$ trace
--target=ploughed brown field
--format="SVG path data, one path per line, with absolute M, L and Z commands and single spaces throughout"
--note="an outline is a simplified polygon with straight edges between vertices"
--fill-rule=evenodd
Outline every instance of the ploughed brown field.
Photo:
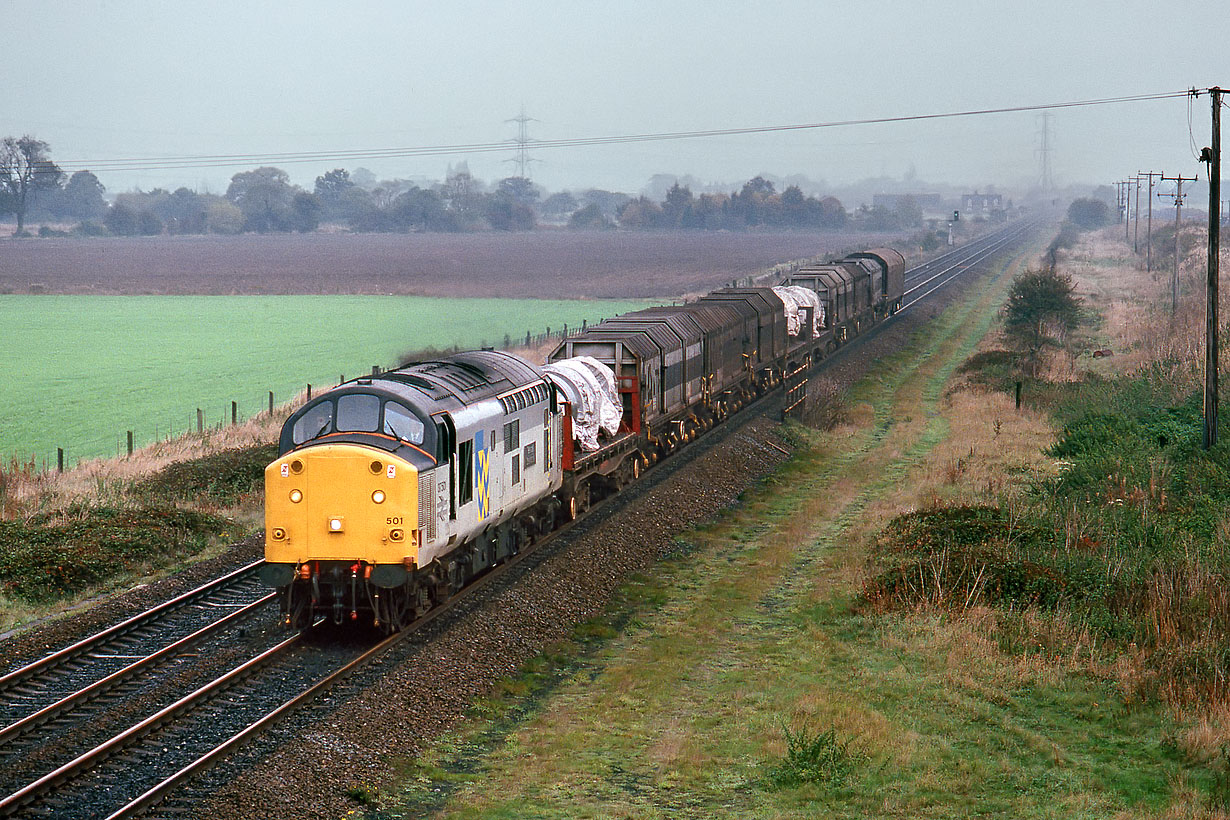
M 0 293 L 189 294 L 396 294 L 450 297 L 661 298 L 706 291 L 778 263 L 818 256 L 833 256 L 864 247 L 892 243 L 897 234 L 777 232 L 652 234 L 648 233 L 537 231 L 513 234 L 338 234 L 207 236 L 77 239 L 29 239 L 0 241 Z

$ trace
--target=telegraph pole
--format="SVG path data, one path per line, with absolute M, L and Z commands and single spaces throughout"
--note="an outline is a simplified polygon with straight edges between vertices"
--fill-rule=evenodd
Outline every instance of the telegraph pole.
M 1153 187 L 1153 178 L 1162 176 L 1162 172 L 1138 172 L 1139 175 L 1148 177 L 1149 181 L 1147 200 L 1147 211 L 1148 215 L 1147 220 L 1147 271 L 1151 271 L 1151 218 Z
M 1217 333 L 1218 309 L 1218 268 L 1220 213 L 1220 115 L 1223 91 L 1219 86 L 1208 89 L 1212 103 L 1211 145 L 1202 151 L 1201 160 L 1208 163 L 1209 204 L 1208 253 L 1206 322 L 1206 377 L 1204 403 L 1204 449 L 1210 449 L 1217 444 L 1218 400 L 1218 366 L 1219 362 Z
M 1178 275 L 1180 256 L 1180 230 L 1181 208 L 1183 197 L 1182 187 L 1184 182 L 1195 182 L 1196 178 L 1187 178 L 1180 176 L 1173 178 L 1162 176 L 1161 181 L 1175 181 L 1178 189 L 1174 195 L 1175 203 L 1175 227 L 1174 264 L 1171 283 L 1172 297 L 1171 314 L 1173 319 L 1177 311 L 1178 283 Z
M 1139 214 L 1139 204 L 1140 182 L 1140 176 L 1132 178 L 1135 188 L 1135 203 L 1133 209 L 1135 213 L 1133 232 L 1133 250 L 1138 255 Z
M 1129 193 L 1130 180 L 1125 180 L 1120 183 L 1122 187 L 1123 195 L 1123 206 L 1125 233 L 1125 243 L 1129 240 L 1130 213 L 1130 198 Z
M 1049 122 L 1052 116 L 1050 113 L 1042 113 L 1041 147 L 1038 152 L 1040 156 L 1041 166 L 1039 185 L 1042 191 L 1048 194 L 1053 192 L 1055 187 L 1051 171 L 1050 154 L 1052 149 L 1050 143 Z

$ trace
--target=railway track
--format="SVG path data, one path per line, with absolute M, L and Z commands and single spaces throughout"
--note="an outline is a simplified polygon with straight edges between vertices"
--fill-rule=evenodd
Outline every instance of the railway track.
M 0 816 L 122 818 L 137 816 L 182 788 L 185 783 L 247 742 L 446 613 L 459 602 L 518 570 L 547 546 L 589 518 L 566 525 L 476 581 L 447 602 L 374 646 L 361 646 L 307 632 L 285 637 L 232 663 L 197 687 L 115 732 L 109 732 L 23 784 L 0 782 L 13 792 L 0 801 Z M 137 682 L 156 669 L 193 654 L 262 611 L 273 596 L 254 596 L 256 563 L 0 678 L 0 701 L 7 726 L 0 730 L 0 759 L 20 758 L 41 744 L 56 745 L 48 733 L 72 733 L 89 720 L 90 705 L 112 698 L 133 698 Z M 1021 241 L 1037 224 L 1016 225 L 949 252 L 907 272 L 904 310 L 991 257 Z M 687 448 L 652 471 L 665 475 L 685 467 L 696 455 Z M 184 616 L 176 621 L 169 613 L 211 609 L 231 612 L 202 624 Z M 741 415 L 750 417 L 781 398 L 775 390 L 748 406 Z M 883 326 L 842 348 L 825 362 L 843 357 Z M 170 640 L 156 624 L 174 624 L 182 636 Z M 230 584 L 233 601 L 207 597 Z M 594 512 L 625 496 L 617 495 L 594 504 Z M 133 644 L 157 644 L 148 651 Z
M 906 273 L 906 286 L 902 312 L 956 279 L 973 267 L 1019 242 L 1039 227 L 1040 222 L 1036 220 L 1023 220 L 1002 230 L 986 235 L 913 268 Z
M 53 708 L 61 701 L 101 681 L 118 676 L 130 678 L 163 658 L 159 654 L 195 635 L 202 637 L 240 618 L 236 616 L 252 605 L 269 599 L 268 591 L 260 583 L 256 573 L 261 562 L 254 562 L 28 664 L 0 676 L 0 727 L 0 747 L 12 736 L 11 728 Z

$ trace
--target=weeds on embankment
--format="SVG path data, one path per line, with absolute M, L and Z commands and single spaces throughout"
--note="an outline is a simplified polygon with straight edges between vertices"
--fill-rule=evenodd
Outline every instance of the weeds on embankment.
M 1004 648 L 1016 647 L 1016 622 L 1026 613 L 1050 635 L 1023 648 L 1031 652 L 1046 644 L 1056 652 L 1082 655 L 1119 683 L 1126 700 L 1155 699 L 1174 704 L 1216 704 L 1230 696 L 1230 445 L 1202 450 L 1202 395 L 1193 378 L 1194 362 L 1176 355 L 1191 323 L 1182 317 L 1170 324 L 1169 342 L 1157 345 L 1158 327 L 1141 321 L 1137 326 L 1134 369 L 1129 375 L 1103 374 L 1092 368 L 1065 380 L 1028 381 L 1026 400 L 1049 413 L 1060 430 L 1048 453 L 1056 470 L 1034 478 L 1024 496 L 985 506 L 928 507 L 897 517 L 883 530 L 874 548 L 872 575 L 862 587 L 861 602 L 871 611 L 919 608 L 962 613 L 989 607 L 998 614 L 996 634 Z M 1011 390 L 1015 364 L 1011 354 L 991 349 L 968 359 L 958 372 L 981 389 Z M 1152 356 L 1136 345 L 1150 344 Z
M 71 491 L 81 477 L 58 477 L 14 464 L 0 473 L 0 495 L 6 504 L 0 523 L 0 626 L 9 626 L 36 617 L 48 609 L 158 571 L 177 568 L 215 545 L 230 543 L 245 534 L 262 502 L 263 469 L 276 455 L 276 445 L 258 444 L 213 451 L 193 459 L 172 462 L 145 474 L 127 478 L 97 476 L 93 486 Z M 21 496 L 10 492 L 15 486 L 22 490 Z
M 1026 501 L 1015 508 L 995 506 L 924 509 L 895 518 L 878 541 L 877 556 L 888 565 L 867 582 L 862 593 L 865 604 L 877 609 L 923 606 L 960 611 L 989 605 L 1010 613 L 1034 609 L 1063 616 L 1067 630 L 1128 660 L 1120 675 L 1127 697 L 1157 697 L 1178 702 L 1219 700 L 1230 695 L 1230 562 L 1226 549 L 1230 525 L 1225 512 L 1230 498 L 1230 447 L 1202 451 L 1199 393 L 1174 406 L 1156 400 L 1167 387 L 1153 382 L 1148 372 L 1112 380 L 1092 378 L 1070 386 L 1055 412 L 1065 425 L 1048 455 L 1057 460 L 1059 474 L 1035 482 Z

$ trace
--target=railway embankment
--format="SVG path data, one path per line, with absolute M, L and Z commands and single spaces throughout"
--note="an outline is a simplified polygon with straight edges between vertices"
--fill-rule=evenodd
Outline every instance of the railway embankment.
M 1086 235 L 1059 256 L 1060 269 L 1072 275 L 1092 321 L 1023 378 L 999 330 L 999 313 L 1015 273 L 1037 264 L 1046 242 L 948 297 L 942 311 L 849 384 L 844 423 L 827 432 L 791 427 L 794 456 L 717 520 L 678 537 L 674 555 L 624 586 L 613 605 L 510 676 L 456 728 L 393 764 L 399 776 L 357 777 L 346 792 L 357 812 L 455 817 L 696 816 L 714 817 L 871 816 L 1222 816 L 1230 802 L 1230 722 L 1225 704 L 1225 498 L 1230 461 L 1224 447 L 1205 454 L 1199 447 L 1198 371 L 1188 358 L 1200 300 L 1194 294 L 1171 323 L 1158 293 L 1170 284 L 1141 270 L 1111 231 Z M 1024 381 L 1020 409 L 1014 404 L 1015 381 Z

